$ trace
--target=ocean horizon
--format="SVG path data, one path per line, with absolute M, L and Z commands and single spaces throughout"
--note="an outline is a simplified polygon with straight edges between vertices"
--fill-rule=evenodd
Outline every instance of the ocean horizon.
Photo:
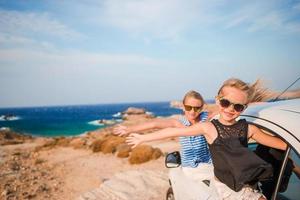
M 174 108 L 170 106 L 170 101 L 166 101 L 162 102 L 145 102 L 123 103 L 88 104 L 86 105 L 67 105 L 26 107 L 0 108 L 0 128 L 3 129 L 8 128 L 14 131 L 35 136 L 53 137 L 58 136 L 74 136 L 98 129 L 107 127 L 109 125 L 100 123 L 99 120 L 111 122 L 112 121 L 118 123 L 122 121 L 122 117 L 121 113 L 130 107 L 143 108 L 150 114 L 154 115 L 156 117 L 165 117 L 182 113 L 181 109 Z M 206 100 L 207 103 L 215 102 L 212 100 Z
M 182 110 L 170 107 L 170 102 L 142 102 L 140 103 L 122 103 L 102 104 L 80 105 L 68 105 L 48 106 L 26 107 L 4 108 L 0 108 L 0 128 L 4 129 L 8 128 L 14 131 L 35 136 L 55 137 L 56 136 L 74 136 L 98 129 L 107 127 L 107 125 L 99 123 L 99 120 L 118 122 L 122 122 L 122 118 L 121 112 L 125 111 L 128 107 L 144 108 L 150 114 L 163 117 L 181 113 Z

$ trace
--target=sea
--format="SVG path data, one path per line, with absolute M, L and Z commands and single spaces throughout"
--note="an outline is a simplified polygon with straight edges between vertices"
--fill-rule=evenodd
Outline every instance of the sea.
M 99 123 L 99 120 L 112 120 L 115 122 L 122 122 L 122 117 L 121 112 L 125 111 L 129 107 L 144 108 L 148 113 L 158 117 L 163 117 L 183 113 L 180 109 L 170 107 L 170 102 L 149 102 L 145 103 L 130 103 L 110 104 L 88 105 L 57 106 L 35 107 L 13 108 L 0 108 L 0 128 L 4 129 L 8 128 L 14 131 L 35 136 L 53 137 L 58 136 L 74 136 L 98 129 L 108 127 L 106 125 Z

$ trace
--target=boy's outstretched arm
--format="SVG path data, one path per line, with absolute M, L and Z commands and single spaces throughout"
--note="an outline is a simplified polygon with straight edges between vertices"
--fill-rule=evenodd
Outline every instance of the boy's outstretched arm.
M 166 128 L 149 134 L 143 135 L 135 134 L 131 134 L 126 138 L 126 142 L 130 145 L 133 145 L 132 149 L 133 148 L 140 144 L 144 142 L 148 142 L 158 140 L 164 139 L 181 136 L 189 136 L 204 135 L 204 129 L 205 123 L 199 123 L 188 127 L 180 128 Z
M 155 119 L 145 122 L 134 125 L 127 125 L 129 126 L 120 125 L 116 126 L 113 130 L 113 132 L 115 135 L 124 136 L 129 135 L 127 134 L 131 133 L 148 130 L 150 129 L 159 128 L 159 129 L 171 127 L 183 127 L 183 126 L 177 119 L 171 118 L 167 118 L 169 119 Z
M 258 142 L 259 143 L 264 145 L 267 146 L 278 149 L 285 150 L 286 150 L 287 146 L 287 144 L 279 138 L 274 136 L 268 135 L 270 134 L 265 133 L 259 129 L 259 128 L 253 125 L 249 125 L 249 138 L 251 138 Z

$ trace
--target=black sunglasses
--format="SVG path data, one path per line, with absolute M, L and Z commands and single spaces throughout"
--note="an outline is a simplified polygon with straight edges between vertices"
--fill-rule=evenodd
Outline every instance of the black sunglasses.
M 219 99 L 220 104 L 223 108 L 227 108 L 232 105 L 233 105 L 234 110 L 238 112 L 242 112 L 245 108 L 246 110 L 247 105 L 242 104 L 238 104 L 237 102 L 237 104 L 233 103 L 226 99 L 220 98 L 222 99 Z
M 200 112 L 201 111 L 203 106 L 197 107 L 192 106 L 188 105 L 184 105 L 185 110 L 187 111 L 191 111 L 193 109 L 194 112 Z

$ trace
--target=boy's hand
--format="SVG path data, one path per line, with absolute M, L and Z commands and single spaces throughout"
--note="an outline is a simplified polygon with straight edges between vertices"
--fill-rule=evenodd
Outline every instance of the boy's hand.
M 117 125 L 113 130 L 113 134 L 115 135 L 122 136 L 126 136 L 129 132 L 128 127 L 123 125 Z
M 134 134 L 130 134 L 127 138 L 126 136 L 126 143 L 129 145 L 134 145 L 130 148 L 134 148 L 143 142 L 142 138 L 145 136 L 139 134 L 133 133 Z

